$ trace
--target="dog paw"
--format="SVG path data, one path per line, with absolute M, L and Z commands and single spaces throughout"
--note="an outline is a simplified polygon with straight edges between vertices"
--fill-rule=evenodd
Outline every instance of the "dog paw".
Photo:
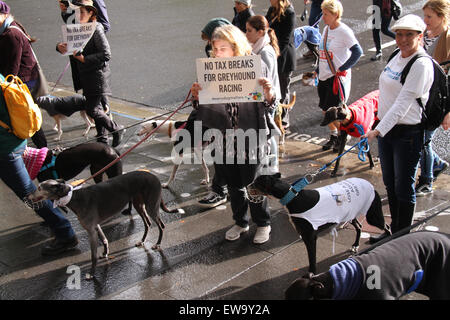
M 156 244 L 153 246 L 152 245 L 152 249 L 156 251 L 161 251 L 161 249 L 160 245 Z
M 162 182 L 161 187 L 166 189 L 167 187 L 168 189 L 169 183 L 163 183 Z
M 144 247 L 144 245 L 145 247 L 144 242 L 140 241 L 136 243 L 135 246 L 138 247 Z
M 355 254 L 358 252 L 359 246 L 352 246 L 351 251 L 354 255 Z
M 209 180 L 205 179 L 204 178 L 201 182 L 201 185 L 205 185 L 209 184 Z
M 94 278 L 94 276 L 90 275 L 92 274 L 86 273 L 85 279 L 89 281 L 89 280 L 93 280 Z

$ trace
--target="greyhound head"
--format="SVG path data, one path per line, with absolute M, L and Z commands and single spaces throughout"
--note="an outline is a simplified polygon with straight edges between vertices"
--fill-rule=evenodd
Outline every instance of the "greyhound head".
M 37 202 L 43 200 L 57 200 L 61 198 L 66 196 L 71 190 L 71 186 L 67 185 L 64 180 L 60 179 L 55 180 L 47 180 L 39 184 L 39 185 L 35 192 L 29 195 L 28 199 L 34 202 Z
M 285 292 L 285 300 L 309 300 L 320 299 L 325 298 L 326 289 L 323 283 L 313 279 L 314 273 L 308 273 L 302 277 L 295 280 L 288 288 Z

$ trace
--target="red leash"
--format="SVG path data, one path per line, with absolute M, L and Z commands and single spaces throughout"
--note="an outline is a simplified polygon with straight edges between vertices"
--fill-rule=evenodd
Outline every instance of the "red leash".
M 172 112 L 166 119 L 150 132 L 144 136 L 141 140 L 117 158 L 100 170 L 88 178 L 83 180 L 79 183 L 72 185 L 75 187 L 85 183 L 91 179 L 92 179 L 98 175 L 101 174 L 112 166 L 123 158 L 129 153 L 145 141 L 155 132 L 167 121 L 176 113 L 188 102 L 190 101 L 191 92 L 190 90 L 186 98 L 183 103 Z

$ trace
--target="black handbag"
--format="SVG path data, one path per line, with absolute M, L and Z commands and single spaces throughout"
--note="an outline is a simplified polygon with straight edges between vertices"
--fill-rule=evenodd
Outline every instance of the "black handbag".
M 402 8 L 401 4 L 399 0 L 391 0 L 391 14 L 394 20 L 398 20 L 402 12 Z

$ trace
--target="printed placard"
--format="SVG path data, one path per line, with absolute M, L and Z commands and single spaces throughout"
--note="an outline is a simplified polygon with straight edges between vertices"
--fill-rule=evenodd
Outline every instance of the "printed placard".
M 74 51 L 81 51 L 90 39 L 95 31 L 96 29 L 96 22 L 90 22 L 92 23 L 77 24 L 73 24 L 63 25 L 62 28 L 63 38 L 63 42 L 67 42 L 67 52 L 63 55 L 72 55 Z
M 201 58 L 196 60 L 198 82 L 202 88 L 199 93 L 199 104 L 212 104 L 242 102 L 263 102 L 264 98 L 262 86 L 258 84 L 258 79 L 262 77 L 261 64 L 261 57 L 258 55 L 244 56 L 228 58 Z

